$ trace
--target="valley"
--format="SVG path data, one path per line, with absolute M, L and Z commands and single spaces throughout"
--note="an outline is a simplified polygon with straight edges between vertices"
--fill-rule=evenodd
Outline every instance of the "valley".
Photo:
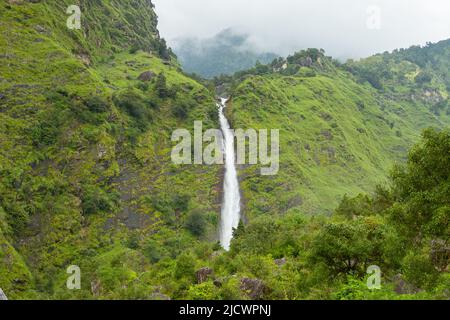
M 154 300 L 208 300 L 449 299 L 449 210 L 450 40 L 382 53 L 356 61 L 338 62 L 320 49 L 305 49 L 229 75 L 216 76 L 223 66 L 208 65 L 208 79 L 188 74 L 159 33 L 154 5 L 148 0 L 78 1 L 82 12 L 81 30 L 67 28 L 65 14 L 70 1 L 0 1 L 0 289 L 9 299 Z M 200 141 L 207 129 L 223 131 L 225 162 L 206 165 L 193 157 L 182 163 L 173 162 L 173 131 L 181 129 L 196 137 L 195 123 L 201 121 Z M 240 159 L 231 128 L 266 132 L 271 146 L 279 145 L 279 159 L 268 161 L 234 162 L 235 155 Z M 378 265 L 383 275 L 381 290 L 370 290 L 366 284 L 368 267 Z M 81 289 L 71 290 L 67 287 L 68 267 L 78 266 L 81 273 Z M 217 106 L 217 95 L 230 97 L 223 100 Z M 269 169 L 277 169 L 275 174 L 261 174 Z

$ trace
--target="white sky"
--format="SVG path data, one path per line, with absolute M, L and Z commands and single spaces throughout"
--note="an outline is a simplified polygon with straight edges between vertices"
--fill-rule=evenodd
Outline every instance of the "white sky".
M 260 50 L 273 52 L 284 55 L 309 47 L 324 48 L 328 54 L 338 58 L 363 57 L 376 53 L 417 44 L 424 44 L 428 41 L 434 42 L 450 38 L 450 0 L 153 0 L 159 19 L 159 30 L 173 47 L 177 38 L 192 37 L 204 38 L 211 37 L 222 30 L 230 27 L 249 34 L 251 40 Z M 377 22 L 377 18 L 370 20 L 367 10 L 372 6 L 377 6 L 380 10 L 380 29 L 367 28 L 368 20 Z

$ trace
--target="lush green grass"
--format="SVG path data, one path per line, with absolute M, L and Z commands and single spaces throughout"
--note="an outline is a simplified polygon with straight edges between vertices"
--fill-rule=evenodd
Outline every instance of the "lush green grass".
M 335 73 L 319 74 L 313 77 L 304 77 L 300 75 L 284 76 L 277 74 L 250 77 L 241 83 L 234 91 L 232 97 L 231 115 L 234 128 L 255 128 L 280 129 L 280 173 L 272 177 L 261 177 L 256 167 L 250 167 L 241 171 L 243 191 L 246 203 L 244 214 L 251 216 L 262 214 L 283 214 L 291 210 L 298 210 L 309 213 L 330 212 L 345 194 L 354 195 L 362 191 L 371 192 L 376 184 L 383 184 L 390 167 L 395 163 L 403 160 L 407 150 L 418 137 L 421 129 L 429 126 L 442 127 L 442 122 L 423 105 L 406 102 L 389 100 L 368 85 L 363 86 L 351 80 L 348 74 L 341 71 Z
M 343 214 L 332 218 L 317 213 L 331 213 L 343 195 L 374 190 L 375 184 L 387 181 L 387 173 L 395 161 L 404 161 L 408 148 L 417 140 L 421 129 L 429 126 L 442 127 L 448 124 L 447 114 L 433 109 L 434 103 L 424 96 L 429 88 L 415 84 L 420 70 L 406 62 L 388 64 L 394 73 L 405 71 L 407 81 L 379 78 L 383 88 L 376 89 L 364 81 L 368 75 L 358 67 L 350 74 L 323 57 L 308 68 L 295 66 L 295 60 L 305 59 L 305 53 L 291 57 L 293 66 L 282 72 L 274 72 L 267 66 L 258 65 L 255 69 L 244 73 L 249 78 L 236 83 L 229 115 L 234 127 L 281 129 L 281 172 L 275 177 L 261 177 L 257 167 L 240 167 L 246 225 L 238 229 L 230 252 L 225 254 L 216 243 L 221 199 L 221 166 L 176 166 L 170 160 L 172 130 L 179 128 L 192 129 L 194 120 L 202 120 L 206 128 L 217 127 L 217 112 L 213 94 L 203 85 L 184 75 L 156 31 L 156 16 L 146 0 L 122 1 L 87 1 L 80 1 L 84 15 L 82 31 L 70 31 L 65 26 L 68 1 L 4 2 L 0 4 L 0 185 L 0 286 L 11 299 L 153 299 L 157 298 L 226 299 L 318 299 L 445 298 L 446 274 L 433 272 L 429 241 L 443 236 L 429 231 L 446 225 L 445 181 L 433 197 L 435 219 L 427 220 L 424 229 L 391 222 L 396 215 L 416 222 L 415 214 L 425 210 L 409 199 L 390 199 L 397 193 L 386 192 L 387 206 L 378 198 L 359 197 L 355 200 L 346 198 L 337 211 Z M 394 281 L 390 278 L 382 291 L 373 292 L 364 287 L 363 265 L 368 261 L 381 264 L 392 278 L 398 272 L 405 273 L 405 279 L 423 289 L 422 293 L 398 295 L 393 291 Z M 66 289 L 66 268 L 71 265 L 81 266 L 83 289 L 71 291 Z M 241 284 L 246 278 L 263 280 L 265 290 L 255 297 Z M 430 85 L 446 98 L 445 73 L 434 73 Z M 208 281 L 199 284 L 194 273 L 202 267 L 209 267 L 215 272 Z M 332 260 L 342 264 L 343 258 L 358 259 L 358 263 L 345 272 L 333 268 Z M 417 246 L 405 229 L 427 235 Z M 151 71 L 155 77 L 146 82 L 137 79 L 141 73 Z M 419 98 L 407 99 L 412 87 Z M 383 249 L 369 243 L 373 238 Z M 439 71 L 447 61 L 441 58 Z M 401 252 L 396 259 L 391 252 Z
M 212 240 L 216 237 L 220 187 L 219 167 L 175 166 L 170 161 L 172 131 L 177 128 L 193 129 L 193 119 L 204 119 L 205 127 L 212 127 L 216 118 L 216 108 L 213 96 L 206 88 L 181 73 L 176 61 L 163 62 L 156 51 L 150 52 L 151 44 L 161 43 L 153 26 L 156 22 L 152 9 L 141 1 L 144 11 L 128 2 L 111 1 L 95 4 L 86 2 L 84 30 L 89 30 L 89 36 L 84 37 L 82 31 L 70 31 L 65 26 L 65 4 L 45 1 L 37 4 L 9 5 L 3 2 L 0 7 L 2 18 L 0 25 L 1 41 L 0 91 L 2 95 L 0 119 L 3 125 L 0 131 L 1 150 L 0 155 L 1 232 L 0 285 L 10 298 L 43 297 L 92 297 L 90 282 L 100 281 L 103 287 L 102 296 L 111 298 L 111 292 L 134 279 L 133 275 L 146 269 L 145 263 L 135 270 L 136 264 L 122 268 L 124 275 L 112 280 L 122 270 L 109 269 L 102 256 L 142 257 L 142 250 L 136 251 L 151 234 L 154 238 L 150 252 L 158 252 L 158 259 L 168 256 L 176 256 L 188 243 L 198 241 L 199 234 L 194 236 L 183 226 L 191 211 L 201 212 L 205 226 L 201 238 Z M 86 274 L 82 292 L 65 290 L 66 268 L 71 264 L 80 265 Z M 152 71 L 155 75 L 164 74 L 170 97 L 160 97 L 155 81 L 145 82 L 136 79 L 143 71 Z M 121 21 L 131 17 L 136 20 L 117 28 Z M 131 106 L 132 111 L 123 107 L 124 103 Z M 173 242 L 172 250 L 164 242 Z M 158 241 L 160 232 L 166 236 Z

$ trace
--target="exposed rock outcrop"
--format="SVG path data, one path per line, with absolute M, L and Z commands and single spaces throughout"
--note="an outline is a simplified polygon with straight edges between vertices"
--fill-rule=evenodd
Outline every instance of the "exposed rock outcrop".
M 213 272 L 213 270 L 207 267 L 205 267 L 200 269 L 196 272 L 197 285 L 198 284 L 200 284 L 206 282 Z
M 138 80 L 146 82 L 150 81 L 155 77 L 155 73 L 154 73 L 151 71 L 146 71 L 139 75 Z
M 241 284 L 240 289 L 246 293 L 252 300 L 259 300 L 263 298 L 268 289 L 266 285 L 264 284 L 262 280 L 256 279 L 242 278 L 241 280 Z

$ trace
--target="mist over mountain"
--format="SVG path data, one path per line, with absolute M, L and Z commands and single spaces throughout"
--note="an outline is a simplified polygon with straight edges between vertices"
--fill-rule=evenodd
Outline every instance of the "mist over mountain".
M 253 67 L 257 61 L 265 64 L 270 62 L 278 56 L 274 53 L 262 52 L 257 49 L 249 40 L 249 36 L 229 28 L 220 32 L 213 37 L 204 39 L 194 38 L 181 38 L 174 42 L 174 50 L 186 72 L 197 74 L 206 78 L 212 78 L 224 74 L 229 75 L 239 71 Z
M 230 0 L 226 1 L 212 0 L 208 1 L 202 0 L 154 0 L 156 12 L 159 18 L 159 30 L 171 47 L 177 38 L 197 37 L 203 39 L 213 36 L 222 30 L 230 27 L 250 36 L 251 41 L 263 51 L 286 56 L 296 51 L 307 48 L 322 48 L 330 55 L 341 60 L 366 57 L 380 52 L 389 51 L 399 48 L 406 48 L 412 45 L 424 45 L 429 41 L 436 42 L 450 37 L 450 26 L 448 19 L 450 12 L 450 2 L 445 0 L 401 0 L 397 1 L 381 0 L 342 0 L 338 1 L 324 0 L 309 1 L 305 0 Z

